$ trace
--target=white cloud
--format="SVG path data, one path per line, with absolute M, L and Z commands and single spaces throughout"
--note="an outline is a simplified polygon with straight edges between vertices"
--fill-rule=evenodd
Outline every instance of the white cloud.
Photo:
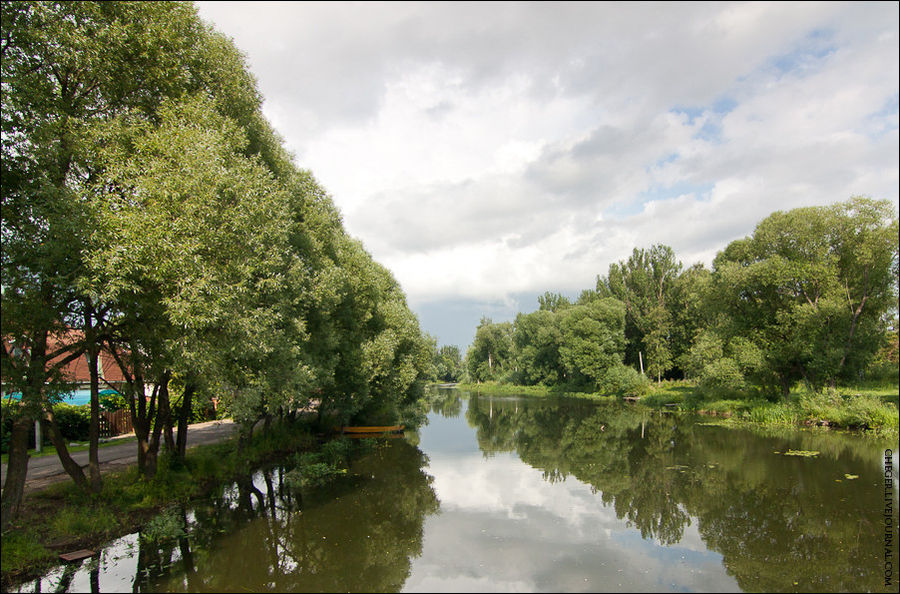
M 245 50 L 266 101 L 264 109 L 304 167 L 311 169 L 341 207 L 349 232 L 362 239 L 375 258 L 391 268 L 413 302 L 454 298 L 503 299 L 515 292 L 592 288 L 595 276 L 636 247 L 669 243 L 686 264 L 710 258 L 729 241 L 750 233 L 757 222 L 774 210 L 836 202 L 857 194 L 898 200 L 898 14 L 891 3 L 557 4 L 479 4 L 199 3 L 200 12 Z

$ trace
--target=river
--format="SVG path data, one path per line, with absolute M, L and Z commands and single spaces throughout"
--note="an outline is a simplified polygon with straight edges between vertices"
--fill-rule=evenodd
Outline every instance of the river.
M 569 592 L 582 591 L 897 591 L 895 569 L 892 586 L 885 586 L 885 466 L 897 469 L 897 441 L 819 430 L 753 430 L 721 426 L 710 418 L 692 418 L 615 403 L 600 403 L 576 398 L 490 397 L 443 389 L 435 400 L 425 426 L 401 439 L 383 439 L 355 454 L 348 473 L 325 487 L 290 488 L 290 461 L 263 468 L 187 509 L 171 509 L 150 529 L 115 540 L 92 558 L 54 569 L 39 580 L 23 584 L 18 591 L 114 592 L 245 591 Z M 891 568 L 896 568 L 897 478 L 888 481 L 893 535 Z

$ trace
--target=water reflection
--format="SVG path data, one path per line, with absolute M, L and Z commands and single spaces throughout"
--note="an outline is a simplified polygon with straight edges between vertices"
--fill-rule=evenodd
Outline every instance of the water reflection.
M 188 509 L 172 509 L 151 528 L 119 540 L 79 566 L 61 567 L 22 591 L 408 591 L 838 591 L 883 590 L 882 452 L 893 444 L 837 433 L 791 432 L 762 433 L 711 426 L 705 421 L 644 410 L 633 406 L 560 398 L 490 398 L 451 390 L 432 400 L 429 424 L 413 440 L 388 440 L 352 461 L 347 476 L 326 488 L 291 489 L 286 464 L 267 467 L 224 488 L 209 500 Z M 788 449 L 820 451 L 815 458 L 783 456 Z
M 401 439 L 380 442 L 374 450 L 351 463 L 348 476 L 327 487 L 298 491 L 290 488 L 283 479 L 289 468 L 278 466 L 264 469 L 229 486 L 205 503 L 188 511 L 178 510 L 182 535 L 156 542 L 133 534 L 126 539 L 129 551 L 113 562 L 111 550 L 121 550 L 124 543 L 117 542 L 103 551 L 106 562 L 68 566 L 52 573 L 36 584 L 36 591 L 125 591 L 120 574 L 130 572 L 129 591 L 142 592 L 321 591 L 399 591 L 410 572 L 410 561 L 421 552 L 423 518 L 438 511 L 438 503 L 431 485 L 432 479 L 421 471 L 426 459 L 420 450 Z
M 706 547 L 722 554 L 725 566 L 743 590 L 764 591 L 791 589 L 814 591 L 879 590 L 883 585 L 882 452 L 891 445 L 849 435 L 800 432 L 770 436 L 702 424 L 626 406 L 600 406 L 568 400 L 544 399 L 487 398 L 471 396 L 465 418 L 475 428 L 479 447 L 486 456 L 512 451 L 523 461 L 541 472 L 547 482 L 560 482 L 571 476 L 591 487 L 603 503 L 614 508 L 616 517 L 640 531 L 641 536 L 667 546 L 681 542 L 693 521 Z M 787 449 L 820 451 L 815 458 L 782 456 Z

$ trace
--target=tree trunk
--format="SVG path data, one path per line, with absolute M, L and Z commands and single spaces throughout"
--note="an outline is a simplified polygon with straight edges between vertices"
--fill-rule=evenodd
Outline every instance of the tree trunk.
M 88 492 L 89 485 L 81 466 L 75 461 L 68 452 L 64 437 L 55 421 L 51 405 L 48 404 L 45 412 L 49 435 L 53 444 L 57 451 L 57 454 L 64 469 L 78 486 Z
M 185 458 L 186 451 L 188 427 L 192 408 L 192 399 L 196 388 L 196 384 L 190 377 L 185 384 L 183 398 L 178 417 L 178 427 L 175 452 L 178 461 L 183 463 Z
M 146 464 L 144 476 L 148 478 L 154 477 L 157 470 L 158 455 L 163 425 L 167 422 L 169 405 L 168 390 L 168 385 L 170 378 L 170 371 L 164 371 L 158 387 L 158 396 L 159 404 L 156 408 L 156 418 L 153 424 L 153 430 L 147 445 L 146 456 Z M 152 420 L 153 414 L 153 407 L 151 402 L 150 413 L 148 420 Z
M 838 375 L 842 371 L 851 349 L 853 339 L 858 321 L 868 298 L 868 295 L 864 295 L 858 307 L 853 312 L 849 331 L 843 354 L 839 362 L 837 371 Z
M 788 399 L 790 392 L 790 381 L 786 375 L 780 375 L 779 380 L 781 384 L 783 398 L 786 400 Z
M 171 409 L 171 404 L 169 396 L 167 381 L 165 386 L 160 388 L 158 408 L 157 423 L 161 423 L 163 437 L 167 451 L 173 456 L 176 448 L 175 439 L 173 435 L 173 417 Z
M 90 407 L 89 444 L 89 465 L 90 487 L 93 493 L 99 493 L 102 489 L 102 480 L 100 472 L 99 459 L 99 369 L 98 361 L 99 357 L 99 347 L 93 322 L 94 312 L 93 306 L 89 300 L 85 303 L 84 321 L 85 329 L 86 352 L 90 377 Z
M 28 416 L 23 414 L 13 421 L 9 445 L 9 456 L 6 480 L 2 493 L 2 507 L 0 507 L 0 530 L 5 531 L 19 512 L 23 498 L 29 457 L 28 450 L 28 440 L 31 420 Z

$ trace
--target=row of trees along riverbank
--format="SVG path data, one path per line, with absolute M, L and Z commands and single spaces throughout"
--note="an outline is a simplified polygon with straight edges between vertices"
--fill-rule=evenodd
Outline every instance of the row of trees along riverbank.
M 538 311 L 518 314 L 514 322 L 496 323 L 483 318 L 465 360 L 466 381 L 533 385 L 610 394 L 643 394 L 651 386 L 642 371 L 658 382 L 664 378 L 690 378 L 708 392 L 749 394 L 776 400 L 787 397 L 793 385 L 803 382 L 814 390 L 860 381 L 868 374 L 897 376 L 898 224 L 895 208 L 887 201 L 856 197 L 840 204 L 775 212 L 759 223 L 751 236 L 734 241 L 718 253 L 710 270 L 700 263 L 685 269 L 671 248 L 662 244 L 635 250 L 627 260 L 610 265 L 607 275 L 598 277 L 595 289 L 583 291 L 575 302 L 552 292 L 540 297 Z
M 27 429 L 37 419 L 46 425 L 67 471 L 86 490 L 98 492 L 102 485 L 97 455 L 98 357 L 101 350 L 112 353 L 127 377 L 125 392 L 133 416 L 141 474 L 153 476 L 161 440 L 183 459 L 188 416 L 195 399 L 215 394 L 245 430 L 263 417 L 293 414 L 316 400 L 320 414 L 334 413 L 344 422 L 356 416 L 381 425 L 415 409 L 430 363 L 430 348 L 395 279 L 346 233 L 333 202 L 308 171 L 298 169 L 260 110 L 261 98 L 242 56 L 229 40 L 202 22 L 191 3 L 79 2 L 75 3 L 3 2 L 2 7 L 2 375 L 4 391 L 21 393 L 21 405 L 4 410 L 13 417 L 7 480 L 2 495 L 2 521 L 5 528 L 20 507 L 28 462 Z M 53 418 L 53 403 L 71 387 L 61 370 L 78 357 L 86 357 L 91 371 L 91 453 L 87 476 L 69 457 Z

